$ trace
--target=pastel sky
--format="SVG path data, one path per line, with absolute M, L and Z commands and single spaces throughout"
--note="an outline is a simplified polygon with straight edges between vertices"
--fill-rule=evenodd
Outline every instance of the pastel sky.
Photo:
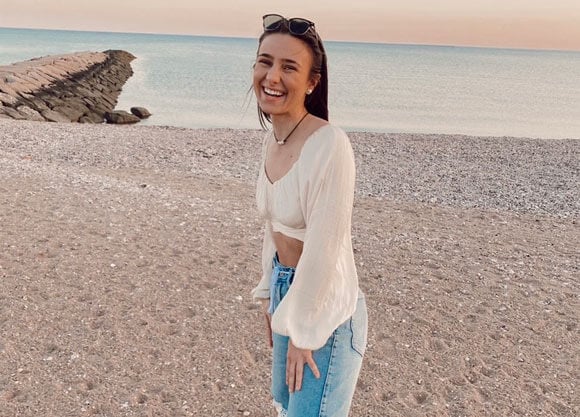
M 261 15 L 274 12 L 290 17 L 299 16 L 314 20 L 323 39 L 399 43 L 461 45 L 580 50 L 580 0 L 313 0 L 171 0 L 101 0 L 94 2 L 78 0 L 0 0 L 0 27 L 12 27 L 131 32 L 257 37 L 260 33 Z

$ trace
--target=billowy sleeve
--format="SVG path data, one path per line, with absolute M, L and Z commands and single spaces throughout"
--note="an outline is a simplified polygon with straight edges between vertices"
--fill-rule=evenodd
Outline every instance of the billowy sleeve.
M 264 137 L 262 145 L 261 160 L 256 189 L 256 195 L 258 210 L 265 223 L 264 230 L 264 234 L 262 248 L 262 276 L 257 286 L 251 291 L 252 297 L 256 301 L 260 299 L 270 299 L 270 278 L 272 270 L 272 261 L 276 250 L 272 235 L 272 226 L 271 221 L 267 212 L 267 191 L 265 187 L 264 168 L 268 140 L 271 139 L 271 132 L 268 132 Z
M 272 263 L 275 252 L 275 247 L 272 236 L 272 229 L 271 222 L 268 220 L 265 225 L 264 236 L 262 250 L 262 276 L 257 286 L 252 291 L 252 296 L 255 301 L 262 299 L 270 299 L 270 278 L 272 270 Z
M 315 150 L 309 149 L 309 155 L 301 156 L 300 179 L 301 199 L 306 222 L 306 230 L 303 251 L 297 266 L 294 281 L 272 317 L 272 328 L 274 332 L 289 336 L 296 347 L 315 350 L 323 346 L 334 330 L 354 313 L 358 292 L 358 281 L 352 248 L 351 235 L 351 221 L 355 181 L 355 168 L 353 152 L 348 138 L 342 130 L 333 127 L 317 142 Z

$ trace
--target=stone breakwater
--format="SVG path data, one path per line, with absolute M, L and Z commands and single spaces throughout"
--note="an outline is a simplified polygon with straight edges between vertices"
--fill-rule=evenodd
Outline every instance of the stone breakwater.
M 102 123 L 105 119 L 105 114 L 113 111 L 120 93 L 124 84 L 133 73 L 130 64 L 135 58 L 132 54 L 119 50 L 109 50 L 102 52 L 85 52 L 37 58 L 5 66 L 0 66 L 0 118 L 39 121 L 95 123 Z

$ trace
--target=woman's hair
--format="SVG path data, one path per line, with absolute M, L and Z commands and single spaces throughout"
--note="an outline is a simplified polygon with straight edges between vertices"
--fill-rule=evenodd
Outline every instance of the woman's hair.
M 307 44 L 311 51 L 313 57 L 313 61 L 310 77 L 319 74 L 320 78 L 318 83 L 311 94 L 306 95 L 305 102 L 306 111 L 318 117 L 328 121 L 328 78 L 327 59 L 325 50 L 322 42 L 313 25 L 304 35 L 297 35 L 290 33 L 287 23 L 283 23 L 276 31 L 265 31 L 259 38 L 259 47 L 264 39 L 269 35 L 277 33 L 287 34 L 300 40 Z M 271 119 L 270 114 L 264 113 L 258 104 L 258 114 L 260 123 L 262 128 L 266 128 L 266 121 L 271 123 Z

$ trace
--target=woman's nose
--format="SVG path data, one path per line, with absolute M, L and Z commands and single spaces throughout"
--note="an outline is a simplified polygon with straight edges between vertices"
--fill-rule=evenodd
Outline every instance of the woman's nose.
M 280 80 L 280 69 L 276 66 L 274 65 L 269 68 L 266 76 L 267 80 L 274 82 L 276 82 Z

